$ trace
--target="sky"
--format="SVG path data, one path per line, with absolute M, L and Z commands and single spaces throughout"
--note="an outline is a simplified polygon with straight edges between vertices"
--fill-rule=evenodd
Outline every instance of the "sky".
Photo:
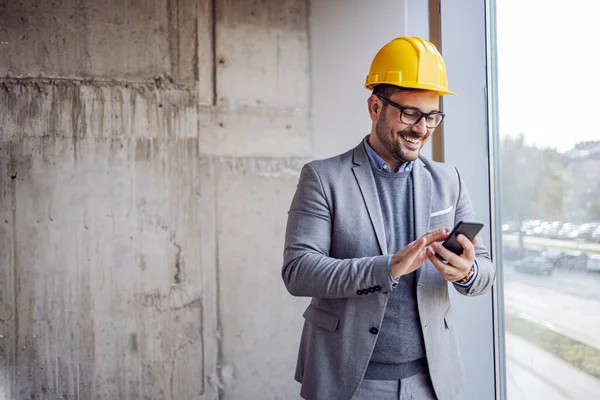
M 600 36 L 600 1 L 596 0 L 496 0 L 498 52 L 498 73 L 499 127 L 501 136 L 524 134 L 527 143 L 541 147 L 550 147 L 562 152 L 569 150 L 577 143 L 583 141 L 600 140 L 600 121 L 596 121 L 596 115 L 600 115 L 600 62 L 598 40 Z

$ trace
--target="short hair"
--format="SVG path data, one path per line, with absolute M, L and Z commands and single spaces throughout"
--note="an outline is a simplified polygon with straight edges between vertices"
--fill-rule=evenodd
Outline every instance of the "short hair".
M 388 99 L 395 94 L 399 92 L 412 91 L 414 92 L 427 91 L 426 89 L 422 89 L 403 87 L 387 84 L 378 84 L 373 87 L 372 94 L 381 96 Z
M 396 93 L 401 91 L 410 90 L 410 89 L 399 87 L 394 85 L 386 84 L 378 84 L 373 87 L 373 91 L 372 94 L 376 95 L 381 96 L 388 99 Z

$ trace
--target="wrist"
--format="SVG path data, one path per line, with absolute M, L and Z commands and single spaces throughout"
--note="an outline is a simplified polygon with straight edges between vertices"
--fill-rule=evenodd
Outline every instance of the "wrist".
M 389 262 L 390 267 L 389 269 L 391 278 L 395 280 L 399 279 L 401 275 L 398 270 L 398 264 L 395 260 L 395 254 L 390 257 Z
M 465 284 L 470 280 L 474 273 L 475 269 L 474 264 L 470 269 L 466 276 L 461 279 L 461 280 L 455 282 L 462 284 Z
M 392 271 L 390 271 L 390 275 L 393 280 L 398 280 L 402 275 L 403 274 L 399 274 Z

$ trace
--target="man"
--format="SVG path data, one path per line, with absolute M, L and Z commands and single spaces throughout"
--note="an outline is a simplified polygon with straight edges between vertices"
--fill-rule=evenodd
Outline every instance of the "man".
M 474 210 L 463 180 L 455 168 L 420 157 L 418 153 L 445 116 L 439 109 L 439 96 L 449 94 L 444 61 L 432 43 L 413 37 L 400 37 L 385 45 L 374 58 L 364 87 L 373 91 L 367 102 L 372 125 L 371 133 L 352 150 L 332 158 L 310 162 L 304 167 L 289 211 L 282 274 L 286 286 L 291 295 L 312 297 L 311 303 L 303 314 L 305 321 L 301 339 L 295 379 L 302 384 L 301 395 L 307 399 L 433 399 L 446 400 L 455 398 L 465 381 L 448 292 L 449 286 L 466 296 L 481 295 L 490 289 L 495 273 L 487 251 L 475 238 L 472 242 L 459 234 L 458 239 L 464 251 L 457 256 L 439 245 L 457 221 L 475 220 Z M 443 257 L 448 263 L 440 262 L 435 253 Z

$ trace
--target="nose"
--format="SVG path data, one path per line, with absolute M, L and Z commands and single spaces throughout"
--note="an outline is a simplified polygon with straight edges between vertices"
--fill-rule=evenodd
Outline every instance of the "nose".
M 427 129 L 425 118 L 421 118 L 416 124 L 412 125 L 412 131 L 420 136 L 423 136 L 427 134 L 428 128 Z

